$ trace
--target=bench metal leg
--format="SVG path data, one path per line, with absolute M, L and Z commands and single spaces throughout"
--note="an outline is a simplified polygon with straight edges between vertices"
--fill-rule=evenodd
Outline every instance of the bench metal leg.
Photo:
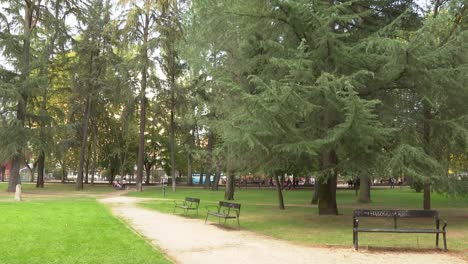
M 239 219 L 237 216 L 238 228 L 240 231 L 240 226 Z
M 445 251 L 449 250 L 447 248 L 446 233 L 445 231 L 443 234 L 444 249 L 444 251 Z
M 206 224 L 208 216 L 210 215 L 208 213 L 205 220 L 205 224 Z
M 354 246 L 355 250 L 358 250 L 358 232 L 355 232 Z
M 436 248 L 439 248 L 439 233 L 436 233 Z

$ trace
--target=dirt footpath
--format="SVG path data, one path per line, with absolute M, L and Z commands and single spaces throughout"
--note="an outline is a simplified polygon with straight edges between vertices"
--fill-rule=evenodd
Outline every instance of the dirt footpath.
M 156 246 L 163 250 L 167 256 L 177 263 L 231 264 L 248 263 L 262 264 L 327 263 L 372 264 L 378 263 L 383 264 L 429 264 L 465 264 L 465 261 L 445 253 L 437 253 L 375 252 L 355 251 L 351 248 L 347 249 L 319 248 L 296 245 L 291 243 L 270 238 L 247 231 L 226 230 L 211 224 L 204 224 L 200 219 L 191 219 L 178 216 L 163 214 L 155 211 L 137 207 L 136 203 L 146 199 L 127 197 L 110 197 L 99 200 L 111 207 L 114 214 L 129 223 L 135 230 L 148 239 Z

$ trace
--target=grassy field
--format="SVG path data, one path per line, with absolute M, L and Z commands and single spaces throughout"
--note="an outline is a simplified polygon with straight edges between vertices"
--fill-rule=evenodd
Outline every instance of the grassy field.
M 386 189 L 375 189 L 372 193 L 372 204 L 363 205 L 356 202 L 354 191 L 350 190 L 338 190 L 337 197 L 340 216 L 319 216 L 317 207 L 310 204 L 312 190 L 299 190 L 283 191 L 287 210 L 279 210 L 276 203 L 276 191 L 272 189 L 248 189 L 236 190 L 235 198 L 237 202 L 242 204 L 240 221 L 242 229 L 251 230 L 266 235 L 303 244 L 325 246 L 337 246 L 352 247 L 352 212 L 354 208 L 393 208 L 420 209 L 422 205 L 422 194 L 406 188 Z M 452 197 L 433 193 L 432 198 L 433 209 L 440 210 L 441 218 L 448 221 L 448 242 L 449 250 L 468 255 L 468 199 L 460 197 Z M 434 235 L 422 234 L 364 234 L 360 235 L 360 247 L 382 248 L 387 247 L 405 249 L 432 249 L 435 244 Z M 200 213 L 199 218 L 205 219 L 206 213 L 206 206 L 216 205 L 218 200 L 223 200 L 224 191 L 215 192 L 192 188 L 180 188 L 174 193 L 168 189 L 165 198 L 169 200 L 158 200 L 142 203 L 145 207 L 168 213 L 172 213 L 174 206 L 172 199 L 179 200 L 187 196 L 201 198 Z M 152 188 L 140 193 L 130 193 L 129 196 L 162 198 L 161 188 Z M 361 225 L 372 226 L 392 226 L 392 219 L 372 219 L 368 221 L 361 221 Z M 434 227 L 433 221 L 417 221 L 412 219 L 401 221 L 400 226 L 421 226 Z M 229 226 L 236 227 L 235 220 Z M 183 211 L 177 211 L 179 215 Z M 190 217 L 195 217 L 192 213 Z
M 38 190 L 25 186 L 25 191 L 28 195 L 24 202 L 12 202 L 11 195 L 6 195 L 1 191 L 3 199 L 0 200 L 0 244 L 4 250 L 0 254 L 0 263 L 17 264 L 40 264 L 45 263 L 76 264 L 81 263 L 85 264 L 152 263 L 171 263 L 163 255 L 152 247 L 149 243 L 129 229 L 126 224 L 111 215 L 110 210 L 92 198 L 77 196 L 76 192 L 70 192 L 69 185 L 60 185 L 46 184 L 46 189 Z M 89 188 L 85 192 L 89 194 L 99 194 L 112 190 L 111 188 L 101 186 Z M 64 192 L 69 192 L 67 195 L 57 195 Z M 1 183 L 0 188 L 7 187 Z M 33 194 L 39 194 L 38 199 Z

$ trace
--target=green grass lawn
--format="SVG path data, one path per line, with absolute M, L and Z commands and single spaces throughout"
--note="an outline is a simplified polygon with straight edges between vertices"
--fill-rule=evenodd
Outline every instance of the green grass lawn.
M 66 264 L 71 263 L 76 264 L 81 263 L 85 264 L 152 263 L 171 263 L 162 254 L 153 248 L 150 244 L 127 227 L 127 225 L 111 215 L 109 209 L 90 198 L 79 198 L 62 197 L 19 202 L 13 202 L 9 199 L 0 200 L 0 243 L 3 249 L 0 254 L 0 263 L 17 264 L 29 263 L 34 264 L 53 263 Z
M 27 182 L 22 184 L 22 192 L 28 194 L 49 194 L 69 192 L 74 192 L 76 185 L 73 183 L 64 183 L 66 184 L 58 183 L 45 183 L 44 188 L 36 188 L 36 184 Z M 116 189 L 109 185 L 100 184 L 96 184 L 92 186 L 86 183 L 83 190 L 78 193 L 85 194 L 104 194 L 112 191 Z M 4 192 L 7 188 L 8 183 L 4 182 L 0 182 L 0 194 L 5 194 Z
M 317 207 L 310 204 L 312 196 L 312 190 L 301 190 L 283 191 L 287 210 L 278 210 L 276 192 L 273 188 L 260 190 L 253 188 L 249 189 L 236 190 L 235 197 L 237 202 L 242 204 L 240 220 L 242 229 L 250 230 L 270 236 L 303 244 L 314 245 L 352 246 L 352 212 L 354 208 L 371 208 L 421 209 L 423 195 L 407 188 L 385 189 L 376 189 L 372 191 L 372 203 L 364 205 L 356 202 L 354 191 L 348 190 L 338 190 L 337 197 L 340 215 L 334 216 L 319 216 Z M 448 221 L 448 244 L 449 250 L 468 253 L 468 199 L 460 197 L 453 197 L 432 193 L 432 209 L 440 210 L 441 218 Z M 424 234 L 383 234 L 377 233 L 371 234 L 365 233 L 360 235 L 360 247 L 379 247 L 414 248 L 432 249 L 435 244 L 434 235 Z M 201 198 L 200 213 L 199 218 L 205 219 L 206 213 L 205 206 L 216 205 L 218 200 L 224 200 L 224 191 L 216 192 L 193 188 L 180 188 L 174 193 L 168 188 L 165 198 L 169 200 L 159 200 L 142 203 L 145 207 L 168 213 L 172 213 L 174 206 L 172 199 L 182 199 L 186 196 Z M 140 193 L 130 193 L 129 196 L 162 198 L 161 188 L 152 188 Z M 361 221 L 361 225 L 372 226 L 392 226 L 392 219 L 374 219 L 367 221 Z M 401 221 L 401 226 L 422 226 L 433 227 L 433 220 L 421 221 L 413 219 Z M 236 227 L 235 220 L 229 226 Z M 190 217 L 194 217 L 192 212 Z M 177 212 L 181 214 L 182 210 Z

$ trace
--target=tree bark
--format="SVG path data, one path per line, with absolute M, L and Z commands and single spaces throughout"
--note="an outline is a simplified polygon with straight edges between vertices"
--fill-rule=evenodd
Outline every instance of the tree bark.
M 214 178 L 214 180 L 212 188 L 213 190 L 218 191 L 219 187 L 219 181 L 221 176 L 221 172 L 220 171 L 219 166 L 216 166 L 216 170 Z
M 91 185 L 94 185 L 94 181 L 96 169 L 96 161 L 97 157 L 96 148 L 97 141 L 95 137 L 92 143 L 92 159 L 91 176 Z M 96 134 L 96 129 L 94 129 L 94 134 Z
M 214 136 L 212 132 L 209 132 L 208 136 L 207 151 L 208 149 L 207 160 L 207 179 L 206 177 L 204 188 L 206 189 L 210 189 L 211 183 L 210 178 L 211 180 L 212 170 L 212 157 Z
M 33 15 L 36 7 L 34 5 L 26 3 L 24 6 L 23 35 L 23 44 L 21 66 L 21 78 L 23 91 L 20 91 L 20 98 L 18 101 L 16 113 L 16 118 L 18 121 L 21 130 L 22 128 L 23 130 L 26 119 L 26 115 L 28 97 L 25 91 L 28 90 L 25 83 L 28 79 L 30 74 L 31 40 L 31 34 L 32 30 L 35 25 L 33 22 Z M 17 184 L 21 183 L 20 174 L 19 174 L 21 158 L 22 149 L 21 146 L 13 156 L 11 160 L 11 164 L 10 175 L 7 188 L 8 192 L 15 192 Z
M 363 203 L 370 203 L 371 201 L 371 195 L 370 191 L 371 187 L 371 180 L 369 176 L 367 175 L 360 175 L 360 182 L 359 191 L 358 202 Z
M 87 134 L 90 116 L 91 110 L 91 100 L 89 92 L 86 98 L 86 103 L 85 118 L 84 123 L 82 127 L 82 138 L 80 152 L 79 165 L 77 179 L 76 186 L 76 190 L 83 190 L 83 173 L 84 167 L 85 157 L 87 142 Z
M 4 182 L 5 180 L 5 175 L 6 167 L 4 166 L 0 166 L 0 172 L 1 178 L 1 182 Z
M 432 130 L 430 122 L 433 119 L 432 108 L 430 104 L 427 100 L 423 100 L 423 110 L 424 118 L 423 129 L 425 145 L 424 147 L 426 154 L 430 155 L 430 157 L 432 152 L 431 149 L 431 138 Z M 431 209 L 430 192 L 430 184 L 431 184 L 429 179 L 428 179 L 424 181 L 424 192 L 423 207 L 426 211 Z
M 21 179 L 19 174 L 20 166 L 20 161 L 21 159 L 19 154 L 15 155 L 14 155 L 11 161 L 10 175 L 8 183 L 8 187 L 7 191 L 10 192 L 15 192 L 16 190 L 16 185 L 21 183 Z
M 65 181 L 67 178 L 67 173 L 68 175 L 66 168 L 65 162 L 63 162 L 62 165 L 62 176 L 61 183 L 65 183 Z
M 431 184 L 429 182 L 425 182 L 424 185 L 424 200 L 423 209 L 426 210 L 430 210 L 431 208 Z
M 314 190 L 313 197 L 311 201 L 311 204 L 316 204 L 314 205 L 318 204 L 319 192 L 320 191 L 319 187 L 319 183 L 320 179 L 317 177 L 316 176 L 314 186 Z
M 337 177 L 335 169 L 333 167 L 337 162 L 337 158 L 335 150 L 331 150 L 323 153 L 322 156 L 322 160 L 323 168 L 327 171 L 324 177 L 325 181 L 319 181 L 319 188 L 318 203 L 319 215 L 337 215 L 338 213 L 337 205 L 336 200 L 336 193 Z
M 228 200 L 234 200 L 235 182 L 235 178 L 234 174 L 232 170 L 232 166 L 231 162 L 228 157 L 227 166 L 227 179 L 225 193 L 225 199 Z
M 282 191 L 282 187 L 277 175 L 274 174 L 273 177 L 276 184 L 276 188 L 278 197 L 278 203 L 279 209 L 283 210 L 285 209 L 283 196 Z
M 44 188 L 44 178 L 45 160 L 45 155 L 44 151 L 40 151 L 39 158 L 38 156 L 37 166 L 38 174 L 36 186 L 38 188 Z
M 150 176 L 152 164 L 150 163 L 146 163 L 148 164 L 145 164 L 146 177 L 145 182 L 146 185 L 149 185 L 150 181 Z
M 171 166 L 172 186 L 172 191 L 175 192 L 176 188 L 176 184 L 175 165 L 175 124 L 174 117 L 175 113 L 174 112 L 175 104 L 174 99 L 175 101 L 174 95 L 174 91 L 171 92 L 171 100 L 170 121 L 170 140 L 171 160 Z M 175 88 L 171 87 L 172 90 Z M 201 182 L 201 178 L 200 176 L 200 180 Z
M 145 142 L 145 138 L 144 131 L 145 133 L 146 113 L 146 93 L 148 69 L 149 60 L 148 57 L 148 45 L 149 33 L 150 21 L 149 8 L 150 6 L 148 0 L 145 0 L 145 8 L 143 32 L 143 68 L 141 74 L 142 75 L 140 97 L 141 102 L 140 115 L 139 147 L 138 153 L 137 172 L 136 187 L 137 191 L 141 192 L 142 190 L 143 175 L 144 165 L 144 158 L 145 152 L 144 148 Z
M 192 156 L 190 152 L 189 152 L 187 156 L 187 177 L 188 183 L 186 183 L 190 186 L 192 186 L 193 185 L 192 180 Z

